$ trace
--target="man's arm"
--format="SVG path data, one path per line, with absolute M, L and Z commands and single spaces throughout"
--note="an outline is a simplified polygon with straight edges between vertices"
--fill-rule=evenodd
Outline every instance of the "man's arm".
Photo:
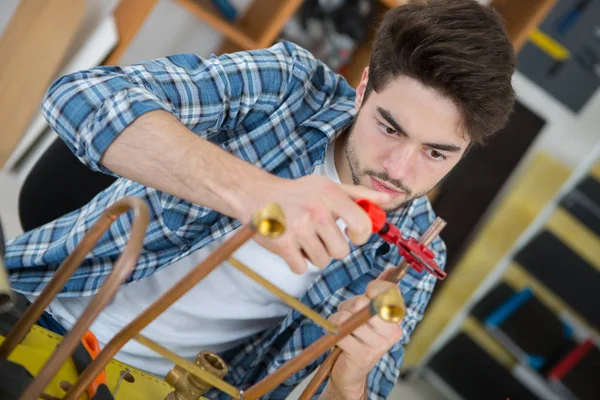
M 386 399 L 393 388 L 399 375 L 405 347 L 417 324 L 422 318 L 434 288 L 436 280 L 431 274 L 420 277 L 407 274 L 402 282 L 411 288 L 403 293 L 406 306 L 406 316 L 400 325 L 386 322 L 376 316 L 343 340 L 338 345 L 343 351 L 334 366 L 325 387 L 319 396 L 319 400 L 339 400 Z M 344 321 L 370 303 L 371 299 L 379 293 L 397 285 L 377 279 L 369 283 L 364 294 L 350 298 L 338 305 L 337 312 L 328 317 L 337 323 Z M 429 247 L 435 252 L 435 261 L 443 269 L 446 262 L 446 250 L 443 241 L 438 236 Z M 428 219 L 430 224 L 435 217 L 431 209 L 430 212 L 419 216 Z
M 361 187 L 334 184 L 324 177 L 309 176 L 294 181 L 275 177 L 226 152 L 203 137 L 221 130 L 234 130 L 250 112 L 272 113 L 289 90 L 302 91 L 317 85 L 325 74 L 327 83 L 336 85 L 335 74 L 300 50 L 290 46 L 285 52 L 280 46 L 277 54 L 272 50 L 226 56 L 208 61 L 192 55 L 183 55 L 131 67 L 94 69 L 70 75 L 53 84 L 42 107 L 49 122 L 76 155 L 91 168 L 119 175 L 245 222 L 249 221 L 253 213 L 269 202 L 279 203 L 286 216 L 286 232 L 280 239 L 273 241 L 257 238 L 262 245 L 284 258 L 295 272 L 304 272 L 307 258 L 317 266 L 325 267 L 331 260 L 346 257 L 350 247 L 334 221 L 339 216 L 347 222 L 349 239 L 359 245 L 369 240 L 371 223 L 366 213 L 351 200 L 361 197 L 383 205 L 390 200 L 389 195 Z
M 247 222 L 252 211 L 259 208 L 260 204 L 248 204 L 248 200 L 257 192 L 261 193 L 270 191 L 272 186 L 277 184 L 279 179 L 234 156 L 207 140 L 191 132 L 171 114 L 163 111 L 155 111 L 143 115 L 125 129 L 106 150 L 101 159 L 100 164 L 116 173 L 129 179 L 157 189 L 194 203 L 199 204 L 224 214 Z
M 319 397 L 320 400 L 362 400 L 368 398 L 367 391 L 368 387 L 367 380 L 371 371 L 396 342 L 400 341 L 402 334 L 402 330 L 399 324 L 385 321 L 376 315 L 365 324 L 340 341 L 337 346 L 343 351 L 336 361 L 333 367 L 325 388 Z M 369 283 L 364 294 L 348 299 L 340 304 L 336 313 L 330 316 L 330 320 L 338 325 L 350 318 L 354 314 L 368 306 L 375 297 L 390 289 L 399 291 L 398 285 L 381 280 L 374 280 Z

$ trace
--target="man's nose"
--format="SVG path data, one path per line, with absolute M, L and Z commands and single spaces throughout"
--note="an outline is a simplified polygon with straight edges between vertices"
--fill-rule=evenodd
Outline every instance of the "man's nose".
M 393 179 L 401 180 L 407 182 L 411 182 L 414 175 L 415 168 L 419 155 L 419 149 L 412 146 L 403 146 L 393 149 L 389 152 L 384 160 L 383 166 L 389 176 Z

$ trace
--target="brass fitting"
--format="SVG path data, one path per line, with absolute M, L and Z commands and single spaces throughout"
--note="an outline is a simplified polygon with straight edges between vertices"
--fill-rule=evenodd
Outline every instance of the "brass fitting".
M 169 393 L 164 400 L 199 400 L 203 394 L 213 387 L 199 378 L 191 374 L 177 365 L 165 376 L 165 381 L 170 385 L 174 387 L 175 391 Z M 226 364 L 220 357 L 213 353 L 206 351 L 202 351 L 196 357 L 195 363 L 202 369 L 220 379 L 224 377 L 228 370 Z
M 398 289 L 391 288 L 376 297 L 371 303 L 373 308 L 374 314 L 378 314 L 385 321 L 397 323 L 401 321 L 405 317 L 406 309 L 405 302 Z
M 253 215 L 252 224 L 257 231 L 263 236 L 271 238 L 276 238 L 282 235 L 285 230 L 285 217 L 282 209 L 275 203 L 270 203 Z

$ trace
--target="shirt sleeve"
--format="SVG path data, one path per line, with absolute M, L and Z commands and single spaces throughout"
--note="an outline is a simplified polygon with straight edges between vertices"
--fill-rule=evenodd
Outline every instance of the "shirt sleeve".
M 293 93 L 307 90 L 311 82 L 318 85 L 321 92 L 334 92 L 340 78 L 316 59 L 307 51 L 288 42 L 283 42 L 266 49 L 213 56 L 206 59 L 194 54 L 180 54 L 124 67 L 99 67 L 66 75 L 53 83 L 47 92 L 42 105 L 43 114 L 50 125 L 79 159 L 91 169 L 112 174 L 100 164 L 100 159 L 108 147 L 125 128 L 143 114 L 156 110 L 164 110 L 174 115 L 187 127 L 200 134 L 235 128 L 254 111 L 266 115 Z

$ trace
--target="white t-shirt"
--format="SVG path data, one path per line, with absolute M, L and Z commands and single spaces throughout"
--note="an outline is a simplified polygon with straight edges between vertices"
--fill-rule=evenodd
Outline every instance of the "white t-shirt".
M 181 356 L 193 361 L 197 353 L 202 350 L 220 352 L 234 347 L 250 336 L 280 323 L 290 309 L 286 304 L 226 262 L 218 267 L 144 329 L 141 333 Z M 216 241 L 148 277 L 120 289 L 113 300 L 99 315 L 90 328 L 103 346 L 118 332 L 210 254 L 223 240 Z M 300 275 L 293 273 L 283 259 L 258 245 L 254 240 L 250 240 L 232 255 L 237 259 L 292 296 L 299 298 L 304 295 L 321 270 L 309 263 L 307 271 Z M 161 377 L 167 374 L 173 365 L 152 351 L 134 341 L 129 341 L 115 357 L 130 365 Z M 67 329 L 71 329 L 90 301 L 90 297 L 75 298 L 60 298 L 53 300 L 47 311 Z M 333 145 L 329 145 L 324 163 L 315 169 L 314 174 L 325 176 L 335 182 L 340 183 L 335 167 Z M 346 225 L 339 219 L 338 225 L 343 233 Z

